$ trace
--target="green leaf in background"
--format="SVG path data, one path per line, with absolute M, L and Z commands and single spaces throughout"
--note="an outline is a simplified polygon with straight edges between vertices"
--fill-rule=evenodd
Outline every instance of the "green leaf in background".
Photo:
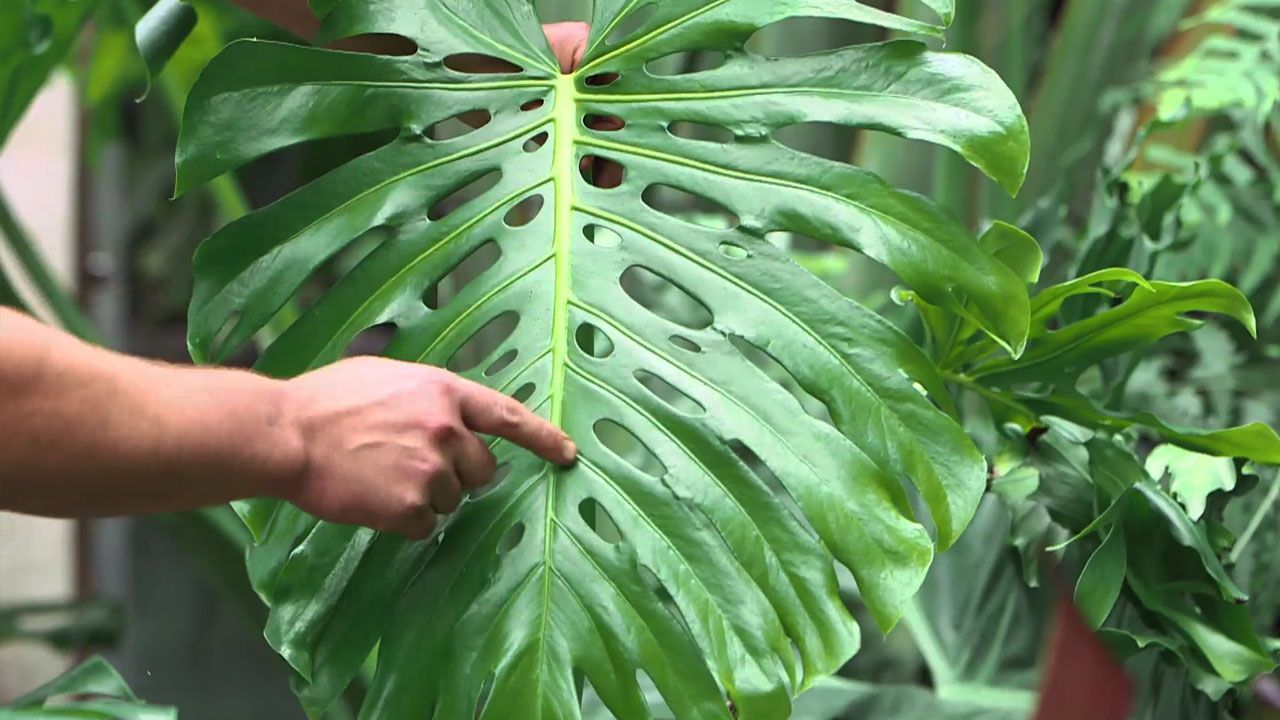
M 1195 330 L 1203 321 L 1189 317 L 1188 313 L 1220 313 L 1236 319 L 1251 333 L 1255 332 L 1254 316 L 1247 300 L 1239 291 L 1227 284 L 1214 279 L 1186 283 L 1149 282 L 1148 287 L 1138 285 L 1114 307 L 1056 330 L 1043 330 L 1030 337 L 1025 355 L 1019 358 L 999 359 L 975 367 L 968 375 L 986 384 L 1003 385 L 1021 382 L 1036 381 L 1067 387 L 1087 368 L 1106 358 L 1145 347 L 1170 334 Z
M 17 698 L 10 705 L 0 708 L 0 718 L 7 720 L 55 720 L 61 718 L 87 720 L 177 720 L 177 711 L 173 708 L 146 705 L 137 698 L 117 671 L 100 656 L 94 656 L 38 688 Z
M 53 70 L 66 59 L 86 22 L 107 4 L 99 0 L 7 0 L 0 8 L 0 148 L 4 145 L 10 133 Z M 195 11 L 181 0 L 160 0 L 145 14 L 135 30 L 132 46 L 118 57 L 124 64 L 137 64 L 148 89 L 151 77 L 159 71 L 195 25 Z
M 798 152 L 772 139 L 776 129 L 813 120 L 885 131 L 950 147 L 1008 188 L 1017 188 L 1027 161 L 1026 127 L 1016 102 L 994 73 L 970 58 L 904 40 L 779 59 L 747 53 L 743 45 L 758 28 L 792 16 L 819 15 L 937 36 L 953 3 L 930 0 L 940 18 L 924 23 L 849 0 L 822 4 L 754 1 L 597 2 L 581 69 L 561 75 L 527 2 L 335 2 L 323 21 L 322 40 L 375 31 L 405 34 L 422 48 L 412 57 L 367 56 L 263 42 L 235 42 L 209 64 L 189 97 L 178 153 L 179 191 L 292 144 L 395 127 L 400 136 L 212 236 L 197 253 L 188 342 L 197 360 L 221 360 L 260 329 L 314 272 L 358 238 L 372 233 L 381 243 L 264 351 L 257 369 L 285 377 L 336 360 L 359 333 L 381 322 L 395 325 L 386 356 L 444 366 L 517 397 L 570 432 L 580 446 L 577 466 L 560 470 L 501 442 L 495 448 L 506 479 L 462 507 L 432 542 L 419 543 L 313 520 L 292 507 L 261 502 L 242 508 L 261 544 L 249 556 L 250 575 L 272 609 L 266 636 L 297 672 L 304 703 L 313 714 L 329 704 L 378 643 L 378 667 L 363 711 L 367 717 L 568 718 L 577 716 L 576 672 L 619 717 L 646 717 L 640 675 L 647 676 L 679 717 L 728 717 L 728 698 L 741 717 L 786 718 L 791 697 L 841 666 L 858 646 L 857 627 L 837 594 L 833 560 L 851 570 L 879 626 L 891 628 L 926 574 L 935 545 L 901 483 L 916 486 L 943 549 L 954 542 L 974 511 L 985 481 L 981 455 L 947 413 L 946 387 L 923 352 L 880 316 L 825 287 L 786 259 L 764 236 L 784 230 L 855 249 L 889 266 L 924 300 L 959 313 L 1012 352 L 1022 348 L 1028 313 L 1024 283 L 945 212 L 857 167 Z M 724 53 L 724 65 L 688 75 L 656 75 L 645 68 L 665 56 L 694 49 Z M 722 228 L 700 226 L 667 211 L 670 194 L 687 194 L 731 220 Z M 453 55 L 487 54 L 517 69 L 499 74 L 459 73 Z M 716 126 L 735 139 L 716 143 L 682 137 L 680 122 Z M 622 184 L 612 188 L 589 170 L 597 157 L 622 167 Z M 799 387 L 825 411 L 811 417 L 786 387 Z M 455 119 L 467 113 L 484 124 L 459 135 Z M 449 277 L 464 262 L 472 275 Z
M 1109 531 L 1100 545 L 1089 558 L 1076 584 L 1074 598 L 1077 607 L 1088 624 L 1095 629 L 1102 625 L 1114 606 L 1122 589 L 1127 561 L 1126 544 L 1122 526 L 1116 523 Z
M 67 55 L 86 20 L 92 15 L 99 3 L 95 0 L 6 0 L 0 7 L 0 148 L 4 145 L 10 133 L 38 91 L 42 87 L 52 71 Z
M 1044 395 L 1016 394 L 1017 402 L 1041 414 L 1057 416 L 1087 426 L 1122 432 L 1139 425 L 1153 432 L 1157 437 L 1186 449 L 1220 457 L 1240 457 L 1262 463 L 1273 464 L 1280 463 L 1280 437 L 1273 428 L 1262 423 L 1255 423 L 1218 430 L 1210 430 L 1170 425 L 1149 412 L 1120 413 L 1104 410 L 1088 398 L 1077 393 Z
M 1183 505 L 1192 521 L 1199 520 L 1204 513 L 1207 497 L 1213 492 L 1233 490 L 1236 484 L 1236 470 L 1230 458 L 1212 456 L 1194 452 L 1172 445 L 1165 444 L 1155 447 L 1145 460 L 1145 468 L 1152 477 L 1158 480 L 1164 477 L 1167 471 L 1170 478 L 1170 491 Z
M 1208 114 L 1241 107 L 1253 108 L 1258 119 L 1265 120 L 1280 101 L 1280 16 L 1273 14 L 1277 6 L 1274 0 L 1219 0 L 1183 23 L 1183 28 L 1228 27 L 1231 33 L 1213 33 L 1204 38 L 1193 50 L 1159 73 L 1154 84 L 1157 117 L 1163 122 L 1179 121 L 1193 114 Z
M 158 0 L 140 19 L 134 28 L 134 42 L 146 72 L 146 82 L 142 97 L 149 93 L 153 79 L 160 71 L 194 29 L 197 21 L 196 11 L 183 0 Z M 130 3 L 135 0 L 123 0 Z

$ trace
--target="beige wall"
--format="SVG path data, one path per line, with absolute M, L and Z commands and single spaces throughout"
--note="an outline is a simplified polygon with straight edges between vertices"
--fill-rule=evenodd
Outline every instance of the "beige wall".
M 0 154 L 0 187 L 56 274 L 69 285 L 75 264 L 77 117 L 75 88 L 69 78 L 61 75 L 48 84 L 30 108 Z M 0 513 L 0 604 L 70 600 L 74 594 L 74 523 Z M 63 671 L 71 659 L 37 644 L 14 643 L 0 647 L 0 704 Z M 0 260 L 24 297 L 31 300 L 31 292 L 12 260 L 0 250 Z M 38 313 L 43 309 L 36 302 L 29 302 Z

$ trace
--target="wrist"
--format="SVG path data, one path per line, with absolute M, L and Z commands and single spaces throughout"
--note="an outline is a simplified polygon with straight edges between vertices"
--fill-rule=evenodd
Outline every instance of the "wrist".
M 264 394 L 267 416 L 266 423 L 269 428 L 271 461 L 265 466 L 266 470 L 262 496 L 291 501 L 296 497 L 306 475 L 309 459 L 302 401 L 293 383 L 285 380 L 269 379 L 272 388 Z

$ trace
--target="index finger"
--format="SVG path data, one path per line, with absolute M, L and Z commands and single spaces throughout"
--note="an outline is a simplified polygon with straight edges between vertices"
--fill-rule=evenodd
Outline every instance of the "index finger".
M 458 378 L 458 386 L 460 390 L 460 409 L 463 422 L 470 430 L 503 438 L 517 444 L 554 463 L 565 465 L 570 464 L 575 460 L 577 451 L 573 442 L 562 430 L 527 408 L 517 400 L 474 382 Z

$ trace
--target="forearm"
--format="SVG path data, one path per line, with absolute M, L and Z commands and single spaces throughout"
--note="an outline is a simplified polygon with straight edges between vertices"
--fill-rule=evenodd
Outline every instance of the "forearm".
M 140 360 L 93 347 L 18 313 L 0 307 L 0 508 L 54 516 L 106 515 L 187 509 L 252 496 L 281 496 L 301 470 L 300 441 L 286 419 L 283 383 L 242 371 L 183 367 Z

